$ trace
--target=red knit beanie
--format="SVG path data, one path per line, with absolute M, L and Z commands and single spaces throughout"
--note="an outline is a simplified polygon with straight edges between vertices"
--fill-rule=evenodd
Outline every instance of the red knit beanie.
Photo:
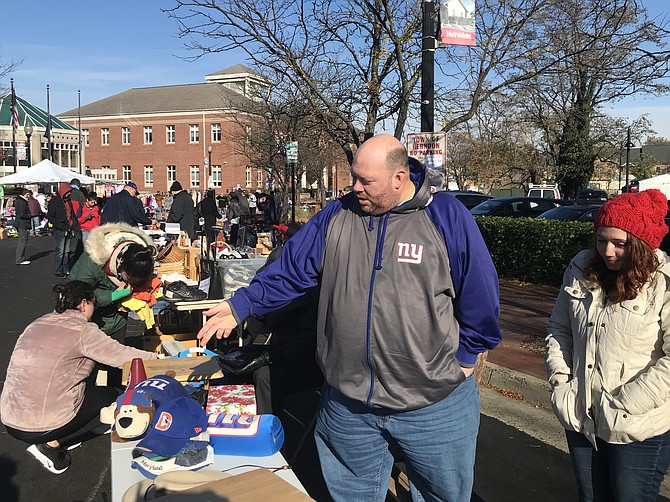
M 617 196 L 605 203 L 599 211 L 594 222 L 595 231 L 601 226 L 615 227 L 625 231 L 644 241 L 653 249 L 658 248 L 663 238 L 668 232 L 668 227 L 665 222 L 665 218 L 668 211 L 668 201 L 665 195 L 658 189 L 650 189 L 635 193 L 625 193 Z

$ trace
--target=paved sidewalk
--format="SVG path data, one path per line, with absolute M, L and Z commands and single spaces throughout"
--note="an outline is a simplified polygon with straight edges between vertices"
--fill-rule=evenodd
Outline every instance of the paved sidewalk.
M 502 279 L 500 283 L 501 295 L 501 313 L 499 323 L 503 336 L 503 340 L 499 346 L 488 354 L 488 362 L 544 380 L 546 379 L 546 373 L 544 361 L 544 343 L 545 331 L 559 288 L 550 286 L 540 286 Z

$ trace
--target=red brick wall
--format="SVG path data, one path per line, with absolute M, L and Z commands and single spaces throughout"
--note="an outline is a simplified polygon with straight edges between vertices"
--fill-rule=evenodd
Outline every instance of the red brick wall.
M 131 117 L 107 118 L 82 118 L 82 129 L 89 130 L 89 145 L 84 145 L 87 168 L 95 170 L 107 165 L 115 172 L 117 180 L 123 180 L 123 165 L 131 165 L 131 178 L 142 192 L 165 192 L 170 188 L 167 179 L 167 165 L 176 166 L 177 179 L 185 189 L 190 190 L 190 165 L 198 165 L 200 170 L 200 191 L 207 188 L 207 169 L 203 160 L 208 157 L 207 146 L 212 146 L 212 165 L 222 165 L 222 186 L 215 188 L 217 193 L 226 193 L 232 188 L 238 185 L 246 188 L 246 157 L 235 153 L 233 138 L 244 138 L 239 123 L 218 113 L 205 114 L 204 124 L 202 114 L 161 114 Z M 329 181 L 334 192 L 352 184 L 346 159 L 343 155 L 337 167 L 337 177 L 331 176 Z M 221 142 L 210 143 L 212 123 L 221 123 Z M 144 181 L 144 165 L 153 165 L 153 186 L 146 186 Z M 199 124 L 199 143 L 190 144 L 190 124 Z M 166 125 L 175 125 L 176 132 L 174 144 L 166 144 Z M 152 144 L 144 145 L 144 126 L 152 126 Z M 130 145 L 122 145 L 122 127 L 130 127 Z M 101 145 L 101 128 L 109 128 L 109 145 Z M 252 168 L 250 188 L 257 190 L 257 172 Z M 76 126 L 76 120 L 72 120 L 71 124 Z

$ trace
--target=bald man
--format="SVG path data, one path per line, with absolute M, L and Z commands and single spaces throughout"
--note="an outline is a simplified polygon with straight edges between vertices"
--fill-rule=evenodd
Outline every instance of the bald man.
M 425 500 L 470 501 L 473 479 L 476 442 L 479 424 L 479 394 L 472 375 L 478 353 L 495 348 L 502 338 L 496 321 L 499 313 L 498 275 L 477 226 L 466 207 L 443 191 L 431 195 L 430 177 L 422 164 L 409 156 L 401 143 L 391 135 L 378 135 L 364 142 L 355 154 L 351 169 L 354 190 L 320 210 L 286 245 L 281 258 L 255 277 L 249 286 L 204 314 L 210 317 L 197 336 L 204 342 L 214 336 L 225 337 L 248 316 L 262 316 L 291 302 L 313 286 L 320 286 L 317 332 L 317 358 L 326 379 L 315 434 L 323 475 L 334 501 L 350 501 L 353 492 L 358 500 L 384 501 L 393 464 L 390 443 L 403 450 L 415 501 L 419 491 Z

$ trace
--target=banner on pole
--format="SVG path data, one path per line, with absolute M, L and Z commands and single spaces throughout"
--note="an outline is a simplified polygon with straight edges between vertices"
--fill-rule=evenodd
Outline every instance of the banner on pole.
M 440 0 L 440 7 L 439 11 L 440 21 L 440 41 L 441 45 L 449 45 L 472 46 L 476 45 L 475 22 L 475 0 Z
M 25 142 L 21 141 L 17 141 L 16 143 L 17 157 L 18 160 L 27 160 L 27 147 Z
M 298 141 L 287 141 L 285 145 L 287 162 L 290 163 L 298 163 Z

